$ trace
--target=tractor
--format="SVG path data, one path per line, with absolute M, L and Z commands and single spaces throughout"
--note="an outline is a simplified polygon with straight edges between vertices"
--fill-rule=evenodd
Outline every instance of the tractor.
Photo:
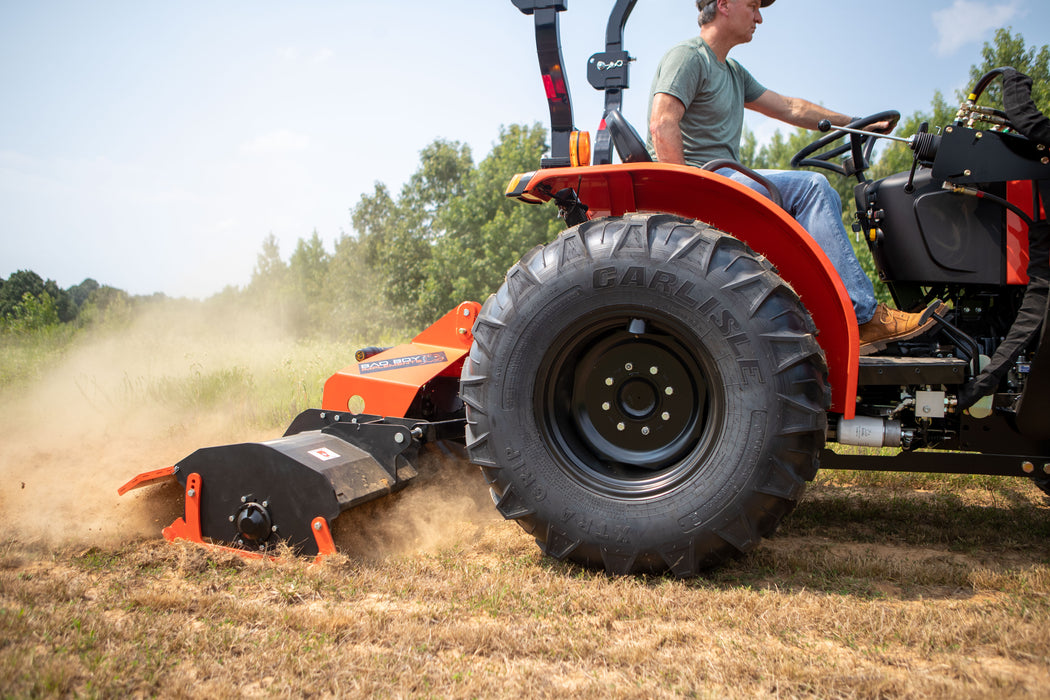
M 616 0 L 608 21 L 605 49 L 587 62 L 587 81 L 605 95 L 605 110 L 594 138 L 576 129 L 561 47 L 559 18 L 568 0 L 511 0 L 534 23 L 540 71 L 551 120 L 550 151 L 535 171 L 514 176 L 505 193 L 528 206 L 555 204 L 567 227 L 556 239 L 525 254 L 485 303 L 464 302 L 403 346 L 358 350 L 354 363 L 327 379 L 321 408 L 304 411 L 277 440 L 200 449 L 172 467 L 137 475 L 119 491 L 174 478 L 184 487 L 185 511 L 163 534 L 266 556 L 284 543 L 300 554 L 322 556 L 336 551 L 330 527 L 342 511 L 405 487 L 416 476 L 415 456 L 430 445 L 459 444 L 481 471 L 498 512 L 522 526 L 546 555 L 617 574 L 660 573 L 689 577 L 754 549 L 796 505 L 819 468 L 1008 475 L 1029 478 L 1050 494 L 1050 335 L 1047 331 L 1050 229 L 1043 207 L 1050 197 L 1050 122 L 1030 101 L 1031 80 L 1011 69 L 993 70 L 976 84 L 951 125 L 901 138 L 865 129 L 900 116 L 887 111 L 832 128 L 796 155 L 792 165 L 819 167 L 856 180 L 856 230 L 866 236 L 877 270 L 899 309 L 940 306 L 932 332 L 861 357 L 855 314 L 838 275 L 805 230 L 780 207 L 774 186 L 765 195 L 714 172 L 726 162 L 696 168 L 652 162 L 644 143 L 620 112 L 632 59 L 623 47 L 624 28 L 637 0 Z M 883 137 L 904 140 L 914 155 L 911 169 L 876 181 L 868 177 L 873 146 Z M 977 105 L 982 92 L 996 79 L 1003 83 L 1003 110 Z M 736 163 L 727 164 L 762 183 L 762 176 Z

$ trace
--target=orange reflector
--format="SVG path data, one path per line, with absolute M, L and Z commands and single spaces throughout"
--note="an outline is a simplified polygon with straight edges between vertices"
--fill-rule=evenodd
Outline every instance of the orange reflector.
M 513 177 L 508 186 L 505 192 L 506 195 L 511 195 L 515 191 L 519 184 L 522 177 L 522 174 L 518 174 Z
M 570 135 L 570 163 L 574 167 L 590 165 L 591 155 L 591 145 L 589 132 L 583 131 L 573 131 Z

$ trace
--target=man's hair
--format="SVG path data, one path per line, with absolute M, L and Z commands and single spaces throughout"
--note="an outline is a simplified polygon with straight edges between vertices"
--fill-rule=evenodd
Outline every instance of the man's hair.
M 699 12 L 698 22 L 701 27 L 714 20 L 717 13 L 717 0 L 696 0 L 697 8 Z

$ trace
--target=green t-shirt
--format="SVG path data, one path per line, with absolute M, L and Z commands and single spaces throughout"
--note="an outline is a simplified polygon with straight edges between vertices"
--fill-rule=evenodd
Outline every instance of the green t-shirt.
M 656 93 L 666 93 L 680 100 L 686 108 L 681 124 L 685 159 L 688 164 L 699 167 L 710 160 L 728 158 L 738 161 L 743 121 L 744 105 L 759 98 L 766 90 L 746 69 L 732 58 L 722 64 L 700 36 L 675 45 L 664 57 L 657 68 L 650 94 L 649 120 L 651 120 L 652 98 Z M 650 133 L 647 144 L 651 155 L 655 156 Z

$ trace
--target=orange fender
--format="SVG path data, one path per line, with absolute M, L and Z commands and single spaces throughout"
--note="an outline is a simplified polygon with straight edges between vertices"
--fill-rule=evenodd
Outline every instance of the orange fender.
M 832 410 L 850 418 L 854 416 L 859 360 L 859 332 L 853 307 L 843 283 L 821 248 L 788 213 L 754 190 L 723 176 L 693 167 L 656 163 L 640 163 L 568 168 L 554 168 L 520 175 L 511 182 L 506 194 L 530 203 L 546 202 L 561 189 L 572 188 L 587 207 L 589 217 L 621 216 L 629 212 L 662 212 L 702 221 L 747 243 L 755 251 L 765 256 L 797 293 L 819 329 L 817 339 L 826 356 L 832 393 Z

